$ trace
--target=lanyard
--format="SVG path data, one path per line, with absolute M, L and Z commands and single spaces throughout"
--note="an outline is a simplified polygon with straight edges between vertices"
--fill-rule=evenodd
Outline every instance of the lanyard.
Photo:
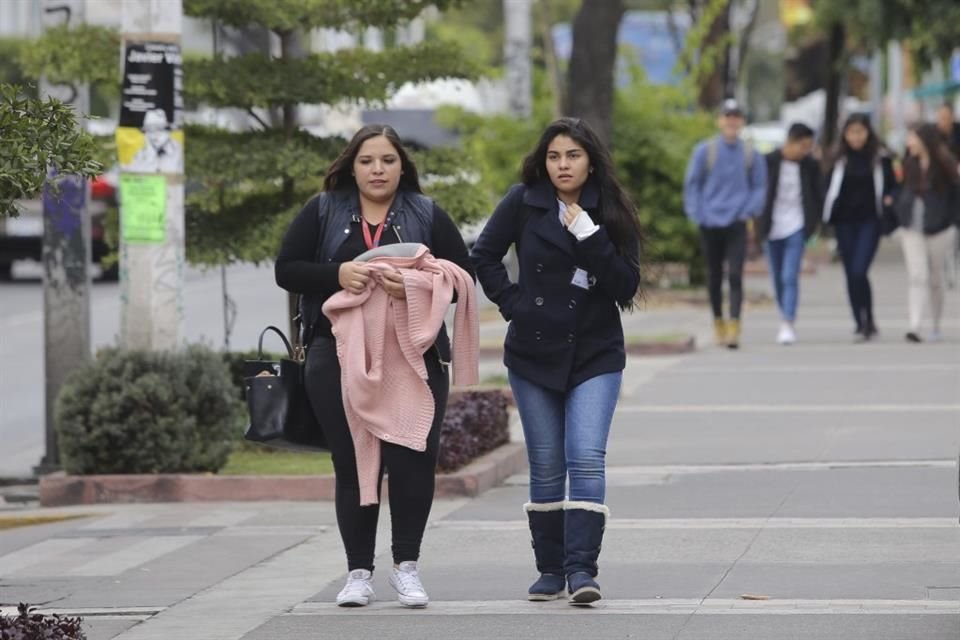
M 364 241 L 367 248 L 369 250 L 379 246 L 380 240 L 385 225 L 385 221 L 383 221 L 377 225 L 375 233 L 371 239 L 369 225 L 365 220 L 361 219 L 361 223 Z

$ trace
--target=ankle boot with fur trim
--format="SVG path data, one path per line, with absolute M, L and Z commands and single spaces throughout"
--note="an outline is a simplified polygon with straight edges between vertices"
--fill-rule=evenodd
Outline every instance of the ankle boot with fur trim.
M 565 555 L 564 570 L 570 595 L 569 602 L 574 605 L 587 605 L 601 599 L 600 587 L 595 579 L 598 574 L 598 559 L 609 510 L 605 505 L 579 501 L 568 501 L 564 504 L 565 522 Z
M 528 590 L 528 599 L 532 601 L 544 601 L 555 600 L 563 594 L 566 584 L 564 576 L 564 502 L 552 503 L 528 503 L 523 506 L 527 514 L 536 563 L 540 576 Z

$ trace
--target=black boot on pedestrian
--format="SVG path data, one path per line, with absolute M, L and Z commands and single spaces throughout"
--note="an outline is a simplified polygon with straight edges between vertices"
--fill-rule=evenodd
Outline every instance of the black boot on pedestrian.
M 595 503 L 576 501 L 568 501 L 565 505 L 565 556 L 564 569 L 570 594 L 569 603 L 578 606 L 588 605 L 601 599 L 600 585 L 595 580 L 598 574 L 598 559 L 609 510 L 605 505 Z
M 540 576 L 528 590 L 528 601 L 550 601 L 559 598 L 565 591 L 566 583 L 564 576 L 564 502 L 552 503 L 528 503 L 523 506 L 527 514 L 536 563 Z

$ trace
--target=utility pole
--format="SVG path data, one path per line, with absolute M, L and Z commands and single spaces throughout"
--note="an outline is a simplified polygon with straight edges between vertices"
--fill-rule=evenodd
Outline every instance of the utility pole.
M 504 54 L 508 92 L 509 108 L 512 114 L 524 118 L 529 117 L 532 112 L 532 69 L 531 58 L 532 36 L 532 0 L 503 0 L 503 6 L 505 25 Z
M 44 296 L 45 431 L 45 454 L 34 472 L 40 475 L 57 470 L 60 465 L 54 418 L 55 402 L 66 376 L 91 359 L 90 320 L 90 265 L 91 229 L 87 206 L 89 186 L 86 180 L 77 176 L 61 176 L 57 188 L 45 187 L 43 193 L 43 229 L 42 252 Z M 44 28 L 63 25 L 74 27 L 85 21 L 85 0 L 43 0 L 41 22 Z M 57 98 L 74 107 L 81 127 L 89 108 L 89 86 L 53 85 L 41 80 L 40 87 L 42 94 Z M 58 169 L 50 167 L 51 179 Z
M 126 348 L 156 350 L 175 349 L 182 343 L 183 307 L 183 286 L 185 259 L 184 224 L 184 158 L 181 39 L 183 15 L 182 0 L 125 0 L 122 6 L 123 56 L 123 89 L 117 143 L 120 171 L 121 250 L 120 256 L 121 312 L 121 341 Z

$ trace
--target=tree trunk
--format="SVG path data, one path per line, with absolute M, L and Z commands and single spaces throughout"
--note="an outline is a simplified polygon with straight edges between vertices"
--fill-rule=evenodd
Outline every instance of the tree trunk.
M 829 44 L 829 73 L 826 90 L 826 100 L 821 140 L 822 148 L 826 151 L 832 147 L 837 138 L 840 94 L 844 68 L 843 59 L 845 44 L 845 31 L 842 23 L 836 22 L 831 26 Z
M 569 115 L 586 120 L 595 130 L 602 141 L 609 145 L 612 134 L 612 119 L 614 88 L 614 70 L 617 51 L 617 32 L 625 9 L 623 0 L 606 0 L 599 2 L 584 1 L 573 23 L 573 42 L 567 82 L 568 99 L 566 111 Z
M 544 63 L 550 84 L 553 89 L 553 114 L 554 118 L 560 117 L 564 111 L 563 107 L 566 103 L 564 80 L 559 69 L 551 31 L 553 21 L 550 0 L 540 0 L 536 4 L 536 28 L 542 40 Z
M 717 109 L 725 97 L 725 93 L 727 84 L 729 59 L 729 45 L 723 48 L 723 54 L 717 61 L 711 74 L 702 81 L 698 98 L 698 102 L 701 108 L 710 111 Z M 729 1 L 726 6 L 713 23 L 704 42 L 701 47 L 701 53 L 716 47 L 719 40 L 729 33 L 730 29 L 729 15 L 730 9 Z
M 280 34 L 281 44 L 281 55 L 283 59 L 303 58 L 306 54 L 302 44 L 301 32 L 294 30 Z M 286 137 L 290 139 L 296 131 L 298 126 L 298 111 L 296 103 L 284 103 L 281 108 L 283 129 Z M 294 319 L 299 313 L 299 304 L 300 296 L 292 293 L 288 293 L 287 300 L 287 307 L 289 322 L 289 334 L 292 342 L 299 343 L 301 339 L 296 330 Z M 284 176 L 282 184 L 282 201 L 285 208 L 294 207 L 295 187 L 295 180 L 289 176 Z

